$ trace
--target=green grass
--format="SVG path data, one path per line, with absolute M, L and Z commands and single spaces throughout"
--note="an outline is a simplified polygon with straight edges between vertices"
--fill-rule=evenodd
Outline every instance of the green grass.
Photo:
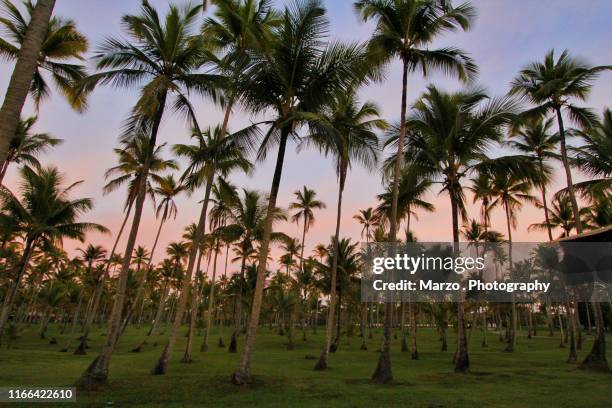
M 123 337 L 112 361 L 110 371 L 111 389 L 94 393 L 77 392 L 77 406 L 139 406 L 162 407 L 213 406 L 228 407 L 253 405 L 271 407 L 331 406 L 472 407 L 550 407 L 612 407 L 612 375 L 583 372 L 565 362 L 567 350 L 558 348 L 558 338 L 538 337 L 530 340 L 519 336 L 517 352 L 505 353 L 496 333 L 489 333 L 489 349 L 480 348 L 480 333 L 475 332 L 470 349 L 472 373 L 467 375 L 453 374 L 452 351 L 440 352 L 437 337 L 432 329 L 419 330 L 420 358 L 417 362 L 410 359 L 410 354 L 399 352 L 399 340 L 394 340 L 392 358 L 395 383 L 387 386 L 374 385 L 368 381 L 377 361 L 380 332 L 369 343 L 369 351 L 359 351 L 360 338 L 343 339 L 340 349 L 330 357 L 330 371 L 313 372 L 314 361 L 305 359 L 306 355 L 318 356 L 322 341 L 322 329 L 316 337 L 309 332 L 308 341 L 303 343 L 300 333 L 296 332 L 296 350 L 285 350 L 285 339 L 267 328 L 260 329 L 253 367 L 255 384 L 245 387 L 235 387 L 229 383 L 229 376 L 237 364 L 240 354 L 230 354 L 216 346 L 218 336 L 214 335 L 211 350 L 207 353 L 199 353 L 200 336 L 196 340 L 193 364 L 179 363 L 186 338 L 180 338 L 167 375 L 155 376 L 149 374 L 161 351 L 163 335 L 158 346 L 150 346 L 140 354 L 129 352 L 147 332 L 143 329 L 130 329 Z M 59 352 L 65 337 L 59 335 L 57 327 L 52 327 L 47 338 L 56 337 L 59 344 L 53 345 L 36 337 L 36 327 L 31 327 L 7 350 L 5 344 L 0 351 L 0 386 L 67 386 L 72 384 L 93 358 L 103 341 L 102 330 L 94 332 L 87 357 Z M 581 360 L 590 348 L 592 338 L 588 338 L 578 356 Z M 449 349 L 454 350 L 454 339 L 450 332 Z

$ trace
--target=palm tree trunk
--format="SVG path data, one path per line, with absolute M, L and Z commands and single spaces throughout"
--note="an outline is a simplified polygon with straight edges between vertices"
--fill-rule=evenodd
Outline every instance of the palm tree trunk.
M 14 281 L 10 285 L 10 287 L 4 298 L 2 309 L 0 316 L 0 339 L 13 306 L 16 294 L 22 279 L 26 272 L 34 249 L 33 240 L 27 237 L 25 246 L 22 254 Z
M 300 262 L 299 269 L 302 273 L 303 271 L 304 251 L 305 247 L 305 240 L 307 229 L 307 220 L 305 216 L 304 218 L 304 223 L 302 239 L 302 244 L 300 254 Z M 1 180 L 0 178 L 0 182 L 1 184 Z
M 286 127 L 281 130 L 277 159 L 269 197 L 269 201 L 264 228 L 263 238 L 261 244 L 255 289 L 252 303 L 251 316 L 248 323 L 247 334 L 245 345 L 240 364 L 232 375 L 232 383 L 239 385 L 252 382 L 251 371 L 251 362 L 256 340 L 256 332 L 258 327 L 263 297 L 263 291 L 265 283 L 265 274 L 274 214 L 282 173 L 287 142 L 291 127 Z
M 0 186 L 4 185 L 3 184 L 3 181 L 9 166 L 11 159 L 12 154 L 8 153 L 4 161 L 0 166 Z
M 216 277 L 216 271 L 218 251 L 215 250 L 213 265 L 213 272 L 211 280 L 211 287 L 209 295 L 208 304 L 208 311 L 206 319 L 205 333 L 204 340 L 201 346 L 200 351 L 204 352 L 208 351 L 209 345 L 209 340 L 212 323 L 212 315 L 214 311 L 214 293 Z
M 560 107 L 555 107 L 559 127 L 561 154 L 567 182 L 567 186 L 572 208 L 576 230 L 578 234 L 582 233 L 582 224 L 580 218 L 580 212 L 575 193 L 574 185 L 573 184 L 571 170 L 567 155 L 566 142 L 563 120 Z
M 110 362 L 117 340 L 121 326 L 128 276 L 143 210 L 144 203 L 147 193 L 147 182 L 151 161 L 155 147 L 157 135 L 165 107 L 167 95 L 164 91 L 159 97 L 159 108 L 154 117 L 148 149 L 149 149 L 145 164 L 140 177 L 135 205 L 135 212 L 127 242 L 112 309 L 109 320 L 107 338 L 100 354 L 96 357 L 77 381 L 77 388 L 91 390 L 106 386 L 108 382 L 108 374 Z
M 79 292 L 77 306 L 75 309 L 73 316 L 71 328 L 66 340 L 65 345 L 59 352 L 67 352 L 69 348 L 72 338 L 76 329 L 77 324 L 83 299 L 84 289 L 82 288 Z
M 240 275 L 240 282 L 239 287 L 234 299 L 234 328 L 230 339 L 230 343 L 228 348 L 228 352 L 233 353 L 237 353 L 237 343 L 241 328 L 242 310 L 242 301 L 243 285 L 245 277 L 246 260 L 247 260 L 246 250 L 250 237 L 246 237 L 246 238 L 242 245 L 242 249 L 243 253 L 241 262 Z
M 468 346 L 465 323 L 464 308 L 463 300 L 459 299 L 457 306 L 457 348 L 454 360 L 455 365 L 454 370 L 457 373 L 465 373 L 469 372 L 470 365 L 469 361 Z M 455 191 L 450 191 L 449 193 L 451 202 L 454 251 L 455 253 L 459 252 L 458 243 L 459 245 L 459 218 L 457 196 Z M 450 185 L 454 185 L 452 179 Z
M 152 373 L 156 375 L 162 375 L 166 373 L 169 362 L 176 340 L 177 335 L 181 325 L 183 314 L 185 309 L 189 294 L 194 267 L 196 263 L 198 251 L 205 232 L 207 211 L 213 182 L 214 182 L 214 171 L 212 171 L 208 178 L 203 202 L 199 220 L 191 247 L 189 256 L 188 265 L 177 305 L 173 324 L 169 338 L 155 367 L 153 368 Z
M 546 182 L 542 181 L 541 189 L 542 201 L 545 217 L 545 219 L 549 241 L 553 241 L 552 230 L 549 217 L 549 212 L 546 195 Z M 541 176 L 544 177 L 544 170 L 542 158 L 539 158 L 539 168 Z
M 580 369 L 606 372 L 610 371 L 606 357 L 606 343 L 604 322 L 602 313 L 601 304 L 593 301 L 591 305 L 594 312 L 596 327 L 597 331 L 595 340 L 591 351 L 580 365 Z
M 398 142 L 398 149 L 394 169 L 390 226 L 389 241 L 394 245 L 397 235 L 397 218 L 398 208 L 399 186 L 403 161 L 404 148 L 406 132 L 406 122 L 408 75 L 408 61 L 403 59 L 402 84 L 402 94 L 400 118 L 400 132 Z M 392 372 L 390 350 L 393 303 L 387 300 L 385 307 L 384 338 L 382 347 L 376 369 L 372 376 L 374 382 L 383 384 L 390 383 L 393 379 Z
M 41 48 L 48 31 L 48 27 L 56 0 L 38 0 L 35 6 L 18 54 L 16 63 L 8 85 L 3 104 L 0 110 L 0 164 L 4 164 L 7 157 L 10 141 L 15 134 L 20 118 L 21 112 L 25 103 L 39 61 Z
M 346 161 L 341 159 L 340 168 L 338 194 L 337 211 L 336 226 L 333 245 L 334 245 L 334 253 L 331 272 L 330 299 L 326 329 L 326 335 L 324 347 L 321 353 L 320 358 L 314 368 L 316 370 L 323 370 L 327 369 L 328 358 L 331 346 L 334 327 L 334 320 L 336 303 L 337 270 L 338 264 L 339 240 L 341 220 L 343 191 L 348 167 Z M 340 336 L 339 327 L 337 337 Z
M 574 313 L 572 309 L 571 303 L 569 299 L 567 299 L 566 304 L 567 310 L 568 328 L 570 345 L 569 349 L 569 353 L 567 363 L 572 363 L 570 364 L 576 363 L 577 359 L 576 338 L 576 322 L 575 318 Z
M 514 291 L 511 294 L 511 326 L 509 332 L 508 344 L 505 351 L 510 352 L 514 352 L 516 344 L 517 318 L 516 304 L 515 300 Z M 510 211 L 508 204 L 504 203 L 505 212 L 507 225 L 508 241 L 508 260 L 510 276 L 511 281 L 513 278 L 513 263 L 512 232 L 511 220 Z

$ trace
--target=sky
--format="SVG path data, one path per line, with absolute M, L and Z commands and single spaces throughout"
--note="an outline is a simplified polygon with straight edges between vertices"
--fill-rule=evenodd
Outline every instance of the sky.
M 608 0 L 473 0 L 478 16 L 471 31 L 446 34 L 432 44 L 431 48 L 453 45 L 467 51 L 478 64 L 480 71 L 477 83 L 487 89 L 491 95 L 504 95 L 508 90 L 510 81 L 525 64 L 542 58 L 549 49 L 567 50 L 595 65 L 612 63 L 612 24 L 612 3 Z M 64 139 L 64 143 L 40 159 L 43 163 L 58 166 L 69 182 L 84 180 L 74 195 L 93 198 L 95 208 L 82 219 L 103 224 L 115 233 L 121 224 L 125 190 L 120 190 L 107 195 L 102 194 L 105 170 L 116 164 L 115 148 L 122 123 L 136 100 L 136 91 L 99 87 L 90 98 L 88 111 L 81 115 L 72 111 L 57 93 L 41 106 L 36 130 Z M 323 157 L 317 152 L 305 150 L 296 151 L 295 146 L 289 146 L 277 205 L 286 208 L 293 199 L 293 192 L 305 185 L 316 190 L 318 197 L 327 204 L 327 209 L 316 212 L 316 222 L 307 237 L 306 254 L 319 242 L 327 243 L 334 230 L 337 193 L 337 182 L 332 159 Z M 139 0 L 61 0 L 56 3 L 55 15 L 75 19 L 78 29 L 89 38 L 91 54 L 106 36 L 120 36 L 120 16 L 138 12 Z M 360 241 L 361 226 L 351 217 L 360 209 L 376 206 L 376 195 L 382 191 L 380 174 L 369 172 L 355 165 L 348 176 L 344 198 L 341 235 Z M 436 213 L 420 213 L 411 226 L 421 242 L 444 242 L 452 240 L 449 198 L 434 189 L 425 198 L 436 206 Z M 365 41 L 372 34 L 372 23 L 365 24 L 354 14 L 351 0 L 324 0 L 331 24 L 330 38 L 345 41 Z M 384 83 L 370 85 L 361 91 L 360 98 L 378 103 L 386 120 L 398 120 L 401 95 L 401 67 L 397 61 L 388 66 Z M 166 223 L 155 258 L 162 258 L 167 243 L 179 240 L 185 226 L 197 220 L 200 205 L 198 196 L 186 197 L 177 198 L 178 216 Z M 271 154 L 269 160 L 258 164 L 252 176 L 234 175 L 231 180 L 237 186 L 269 192 L 275 155 Z M 170 157 L 168 145 L 188 142 L 187 126 L 180 117 L 167 113 L 157 139 L 166 144 L 165 157 Z M 526 204 L 518 219 L 518 226 L 512 237 L 517 241 L 538 241 L 546 239 L 544 232 L 527 232 L 528 225 L 543 220 L 543 212 Z M 463 85 L 455 80 L 435 75 L 425 78 L 416 73 L 409 76 L 408 93 L 409 104 L 415 101 L 430 81 L 447 90 L 459 90 Z M 604 107 L 611 105 L 612 73 L 604 73 L 595 83 L 586 105 L 600 113 Z M 152 203 L 147 201 L 137 243 L 148 248 L 152 246 L 157 226 Z M 213 126 L 221 122 L 222 112 L 207 100 L 195 100 L 200 127 Z M 236 130 L 250 124 L 251 116 L 237 109 L 231 119 L 230 128 Z M 13 65 L 0 60 L 0 94 L 4 95 Z M 115 235 L 89 234 L 88 241 L 111 248 Z M 553 192 L 564 186 L 560 163 L 554 163 L 556 178 L 549 191 Z M 292 236 L 301 237 L 301 228 L 295 224 L 278 225 L 280 230 Z M 496 211 L 493 215 L 493 229 L 506 232 L 504 216 Z M 7 187 L 15 190 L 17 183 L 17 168 L 12 166 L 6 180 Z M 84 243 L 67 241 L 64 248 L 74 255 L 76 248 L 84 247 Z M 161 12 L 167 8 L 167 0 L 151 0 Z M 476 218 L 478 208 L 468 196 L 470 214 Z M 29 103 L 24 110 L 24 117 L 34 113 Z M 123 239 L 118 247 L 121 252 L 125 244 Z M 277 0 L 276 4 L 281 7 L 286 1 Z M 277 257 L 280 250 L 274 249 L 272 254 Z

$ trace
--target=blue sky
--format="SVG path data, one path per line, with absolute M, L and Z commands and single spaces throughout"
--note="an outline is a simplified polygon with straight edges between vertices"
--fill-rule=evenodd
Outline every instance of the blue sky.
M 612 3 L 608 0 L 473 0 L 479 15 L 471 32 L 446 34 L 431 47 L 454 45 L 468 51 L 480 67 L 479 83 L 493 95 L 503 95 L 508 89 L 508 84 L 521 67 L 531 61 L 541 59 L 549 49 L 569 49 L 572 54 L 583 57 L 593 64 L 612 64 L 612 23 Z M 64 144 L 43 158 L 43 162 L 58 165 L 71 181 L 85 179 L 78 193 L 95 199 L 95 209 L 86 218 L 105 224 L 115 232 L 120 222 L 124 192 L 119 191 L 103 197 L 104 170 L 116 163 L 113 152 L 121 124 L 135 100 L 135 92 L 101 87 L 91 97 L 89 110 L 81 115 L 74 113 L 58 95 L 43 104 L 37 129 L 65 139 Z M 318 221 L 308 238 L 307 253 L 315 243 L 327 241 L 332 233 L 336 195 L 336 181 L 332 161 L 310 151 L 296 152 L 293 145 L 287 156 L 279 200 L 279 206 L 287 206 L 292 198 L 291 192 L 305 185 L 315 189 L 328 208 L 318 213 Z M 120 19 L 123 14 L 137 12 L 140 0 L 70 1 L 57 1 L 55 14 L 75 20 L 79 30 L 89 38 L 92 50 L 108 35 L 118 36 L 120 32 Z M 359 239 L 360 228 L 351 218 L 359 209 L 375 205 L 375 195 L 381 191 L 379 174 L 372 174 L 355 167 L 348 177 L 342 229 L 344 235 Z M 326 0 L 331 25 L 330 37 L 346 41 L 365 41 L 371 33 L 373 25 L 361 23 L 353 11 L 352 0 Z M 386 81 L 381 84 L 373 84 L 361 92 L 362 99 L 375 101 L 382 109 L 385 118 L 393 122 L 399 115 L 401 77 L 398 64 L 394 63 L 388 68 Z M 451 239 L 450 212 L 446 196 L 439 196 L 433 190 L 429 197 L 439 210 L 434 214 L 420 214 L 414 226 L 420 241 L 443 241 Z M 178 199 L 179 217 L 167 226 L 160 245 L 179 239 L 182 229 L 197 218 L 199 200 L 183 196 Z M 274 162 L 269 160 L 259 165 L 252 177 L 236 176 L 231 180 L 241 186 L 268 191 Z M 186 127 L 179 117 L 167 115 L 161 129 L 160 140 L 169 144 L 188 141 Z M 409 102 L 414 101 L 428 83 L 433 82 L 448 89 L 457 89 L 462 85 L 452 79 L 433 76 L 426 79 L 414 73 L 409 79 Z M 597 82 L 587 104 L 599 112 L 610 103 L 612 73 L 604 73 Z M 532 241 L 545 238 L 541 233 L 527 233 L 526 226 L 543 218 L 539 211 L 526 207 L 519 220 L 517 240 Z M 207 101 L 196 101 L 197 111 L 202 126 L 216 125 L 221 119 L 221 112 Z M 144 221 L 141 227 L 139 244 L 151 247 L 156 226 L 151 204 L 147 204 Z M 0 66 L 0 93 L 4 94 L 12 66 L 3 62 Z M 231 129 L 237 129 L 249 123 L 249 116 L 237 110 L 231 120 Z M 286 225 L 281 228 L 290 235 L 299 236 L 297 225 Z M 110 246 L 108 237 L 92 236 L 94 242 Z M 162 11 L 168 6 L 166 0 L 151 0 Z M 9 186 L 14 186 L 16 172 L 13 168 L 7 179 Z M 506 231 L 500 217 L 493 228 Z M 79 247 L 80 243 L 66 243 L 67 250 Z M 32 114 L 32 108 L 28 106 L 25 113 Z M 555 191 L 560 185 L 558 181 L 551 190 Z

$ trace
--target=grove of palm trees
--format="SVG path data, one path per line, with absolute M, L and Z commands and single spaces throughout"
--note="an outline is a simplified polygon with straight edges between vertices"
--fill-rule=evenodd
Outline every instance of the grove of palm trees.
M 386 245 L 393 257 L 404 244 L 447 243 L 458 254 L 460 244 L 493 252 L 497 280 L 509 282 L 516 277 L 551 277 L 562 267 L 553 246 L 568 242 L 610 242 L 612 237 L 612 55 L 609 51 L 611 5 L 607 1 L 553 2 L 463 0 L 147 0 L 127 2 L 0 0 L 0 90 L 4 95 L 0 120 L 0 402 L 14 389 L 72 388 L 78 406 L 568 406 L 603 407 L 612 406 L 610 254 L 597 265 L 609 297 L 582 297 L 559 281 L 563 297 L 543 295 L 526 301 L 514 293 L 507 301 L 462 296 L 460 301 L 427 301 L 404 294 L 386 299 L 362 296 L 371 248 Z M 527 260 L 511 249 L 523 241 L 540 245 Z

